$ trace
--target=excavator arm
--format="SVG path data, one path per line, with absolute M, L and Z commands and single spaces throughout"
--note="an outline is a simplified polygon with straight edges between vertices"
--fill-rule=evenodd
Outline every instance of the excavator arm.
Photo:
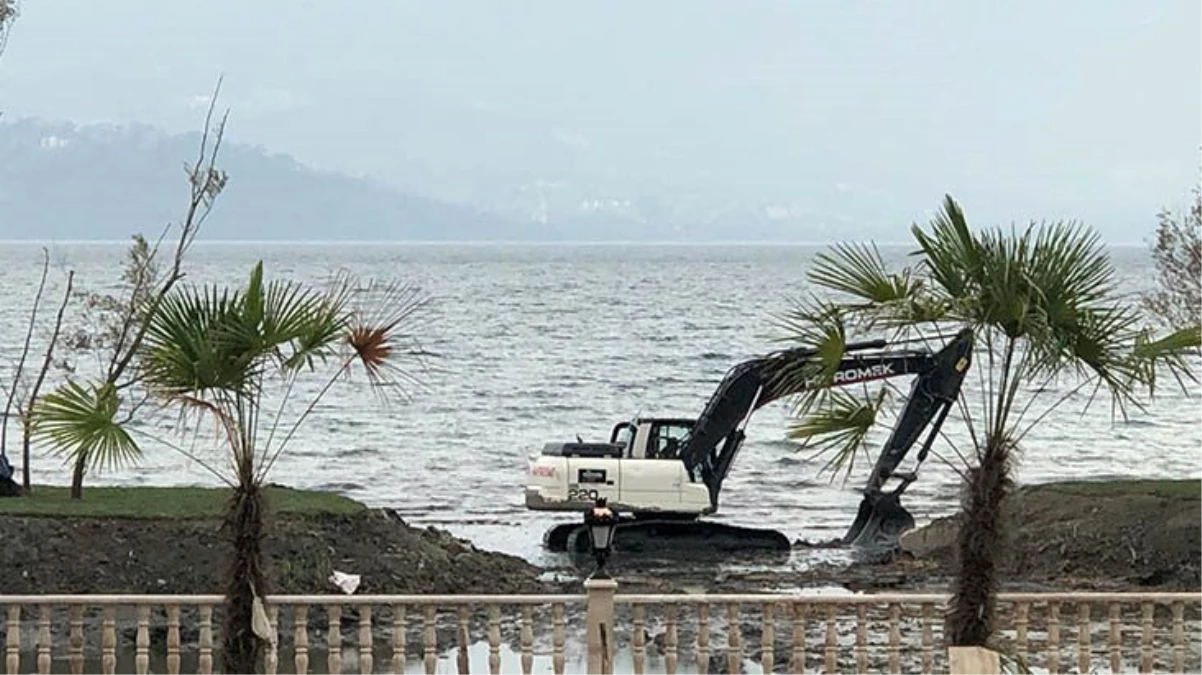
M 883 351 L 889 344 L 881 340 L 846 345 L 844 357 L 828 382 L 813 381 L 791 387 L 781 373 L 817 362 L 815 349 L 796 348 L 739 364 L 729 371 L 711 398 L 684 442 L 680 455 L 692 479 L 703 481 L 708 488 L 712 507 L 716 510 L 721 487 L 743 443 L 745 425 L 756 410 L 778 399 L 820 387 L 835 387 L 916 374 L 907 402 L 870 475 L 856 523 L 844 538 L 846 544 L 872 535 L 873 515 L 890 509 L 915 476 L 899 474 L 903 484 L 890 494 L 881 491 L 923 432 L 935 420 L 917 460 L 921 463 L 958 394 L 971 361 L 973 334 L 966 328 L 937 352 L 922 350 Z

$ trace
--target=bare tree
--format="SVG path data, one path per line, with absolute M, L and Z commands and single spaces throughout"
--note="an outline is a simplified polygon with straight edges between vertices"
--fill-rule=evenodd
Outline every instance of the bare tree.
M 19 13 L 18 8 L 17 0 L 0 0 L 0 55 L 3 54 L 11 27 Z
M 22 487 L 26 495 L 32 493 L 30 468 L 31 462 L 31 439 L 34 419 L 33 412 L 42 385 L 54 362 L 53 356 L 60 335 L 66 309 L 71 299 L 74 279 L 74 270 L 68 271 L 65 291 L 57 312 L 51 335 L 48 341 L 42 364 L 37 377 L 32 386 L 25 394 L 20 406 L 20 417 L 22 428 Z
M 184 277 L 183 260 L 227 181 L 226 174 L 215 167 L 228 113 L 215 123 L 214 112 L 221 85 L 220 78 L 207 110 L 197 159 L 184 167 L 190 186 L 190 197 L 178 231 L 166 274 L 159 274 L 160 248 L 171 227 L 165 228 L 153 245 L 140 236 L 135 237 L 123 279 L 128 284 L 126 294 L 115 303 L 103 296 L 89 296 L 89 301 L 109 316 L 101 322 L 99 333 L 89 336 L 106 353 L 99 380 L 83 385 L 71 379 L 34 405 L 31 418 L 34 435 L 44 438 L 57 453 L 64 455 L 73 463 L 71 498 L 81 499 L 84 478 L 89 469 L 137 459 L 139 451 L 136 445 L 123 445 L 121 424 L 130 419 L 148 398 L 142 387 L 135 360 L 155 313 L 177 283 Z
M 1199 325 L 1202 321 L 1202 181 L 1194 190 L 1190 206 L 1176 212 L 1166 208 L 1158 216 L 1158 225 L 1152 255 L 1156 270 L 1156 289 L 1144 296 L 1145 309 L 1170 326 L 1180 329 Z
M 30 446 L 31 420 L 29 414 L 40 388 L 53 364 L 53 353 L 60 331 L 66 307 L 70 299 L 75 271 L 69 271 L 65 291 L 46 350 L 42 365 L 32 386 L 27 385 L 26 364 L 32 347 L 48 276 L 50 259 L 49 252 L 43 247 L 43 259 L 39 283 L 35 292 L 22 349 L 9 385 L 4 410 L 0 420 L 0 455 L 4 462 L 4 485 L 2 491 L 5 496 L 16 496 L 22 492 L 11 479 L 10 473 L 12 468 L 7 459 L 8 439 L 8 424 L 14 413 L 20 419 L 22 432 L 22 488 L 27 495 L 31 490 L 30 475 Z
M 39 282 L 34 298 L 21 353 L 16 365 L 6 397 L 6 402 L 0 422 L 0 482 L 4 483 L 0 490 L 5 496 L 15 496 L 21 493 L 11 479 L 12 467 L 7 458 L 8 423 L 23 379 L 25 364 L 31 347 L 49 268 L 49 252 L 43 247 L 43 263 Z
M 49 269 L 49 252 L 43 247 L 43 261 L 39 284 L 36 290 L 21 354 L 17 363 L 8 392 L 2 419 L 0 423 L 0 452 L 6 451 L 8 423 L 21 381 L 26 360 L 32 344 L 33 335 Z

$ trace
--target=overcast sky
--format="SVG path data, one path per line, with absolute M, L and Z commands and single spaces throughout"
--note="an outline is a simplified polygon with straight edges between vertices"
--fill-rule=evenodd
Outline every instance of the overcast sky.
M 574 170 L 751 199 L 787 201 L 815 186 L 882 202 L 903 227 L 950 191 L 973 213 L 1004 219 L 1081 217 L 1115 241 L 1139 241 L 1149 233 L 1159 207 L 1182 201 L 1197 181 L 1202 134 L 1201 3 L 1195 0 L 804 2 L 707 1 L 386 1 L 322 2 L 294 0 L 26 0 L 0 64 L 0 109 L 9 117 L 35 116 L 84 122 L 137 120 L 176 130 L 193 130 L 218 73 L 226 75 L 224 102 L 233 109 L 230 137 L 287 153 L 318 167 L 377 176 L 412 188 L 416 170 L 479 171 L 481 182 L 514 170 Z

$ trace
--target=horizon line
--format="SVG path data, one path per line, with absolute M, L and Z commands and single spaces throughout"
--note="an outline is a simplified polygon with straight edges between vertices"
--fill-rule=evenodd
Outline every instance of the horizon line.
M 866 240 L 878 246 L 891 247 L 917 246 L 913 241 L 876 241 L 869 237 L 836 239 L 817 241 L 729 240 L 682 241 L 674 240 L 480 240 L 328 239 L 196 239 L 193 244 L 236 245 L 255 245 L 270 244 L 340 246 L 371 245 L 431 246 L 442 245 L 467 246 L 503 245 L 508 246 L 706 246 L 759 246 L 824 247 L 850 241 L 862 242 Z M 129 245 L 132 237 L 121 239 L 12 239 L 0 238 L 0 244 L 47 245 Z M 1145 242 L 1104 242 L 1104 246 L 1111 248 L 1124 248 L 1147 247 Z

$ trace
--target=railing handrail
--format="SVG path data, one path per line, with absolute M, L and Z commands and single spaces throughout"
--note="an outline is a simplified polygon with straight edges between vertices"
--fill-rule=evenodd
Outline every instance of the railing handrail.
M 519 595 L 510 594 L 390 595 L 352 595 L 334 594 L 312 595 L 268 595 L 263 597 L 264 604 L 273 605 L 440 605 L 476 604 L 531 605 L 566 603 L 583 603 L 587 601 L 587 594 L 573 594 Z M 217 605 L 226 601 L 224 595 L 114 594 L 97 595 L 81 594 L 43 594 L 39 595 L 0 595 L 0 605 L 58 605 L 85 604 L 95 606 L 140 604 L 153 605 Z
M 735 603 L 740 604 L 791 603 L 851 605 L 866 604 L 935 604 L 947 602 L 952 596 L 948 593 L 874 593 L 850 595 L 819 593 L 698 594 L 619 594 L 613 597 L 617 604 L 674 604 Z M 380 594 L 349 595 L 332 593 L 311 595 L 268 595 L 263 598 L 266 604 L 283 605 L 388 605 L 477 604 L 532 605 L 587 602 L 587 594 L 406 594 L 402 595 Z M 56 605 L 85 604 L 97 606 L 139 604 L 162 605 L 215 605 L 225 602 L 225 596 L 217 594 L 37 594 L 33 595 L 0 595 L 0 605 Z M 1056 602 L 1143 603 L 1202 602 L 1202 594 L 1187 592 L 1015 592 L 998 594 L 999 602 Z
M 624 594 L 615 594 L 615 603 L 638 604 L 660 604 L 664 603 L 685 604 L 724 603 L 748 604 L 759 603 L 791 603 L 851 605 L 864 604 L 934 604 L 947 602 L 953 596 L 949 593 L 936 594 L 926 593 L 893 593 L 846 595 L 823 594 Z M 1202 603 L 1202 594 L 1185 592 L 1016 592 L 998 594 L 998 602 L 1063 602 L 1128 603 L 1143 602 L 1164 603 L 1193 601 Z

